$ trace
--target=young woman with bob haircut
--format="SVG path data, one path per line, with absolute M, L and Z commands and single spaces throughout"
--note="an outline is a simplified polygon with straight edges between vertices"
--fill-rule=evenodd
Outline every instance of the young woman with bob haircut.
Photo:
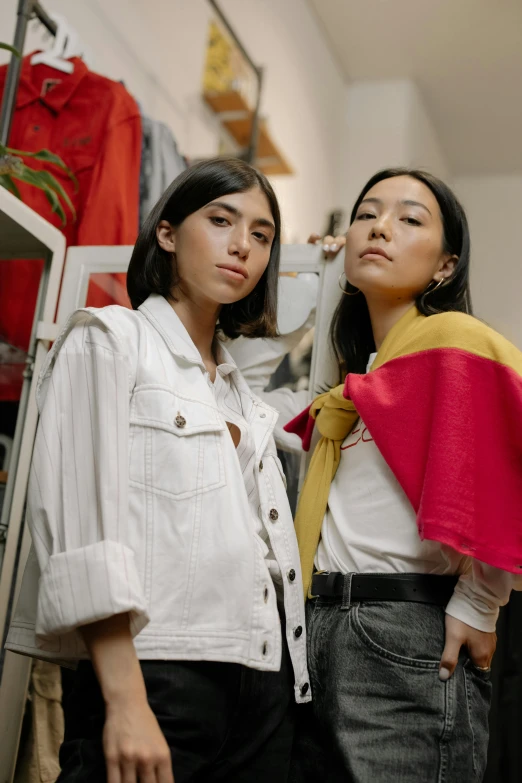
M 222 343 L 222 338 L 275 336 L 280 240 L 280 216 L 276 197 L 265 176 L 236 159 L 217 159 L 194 165 L 176 179 L 152 211 L 136 242 L 128 273 L 128 290 L 133 310 L 117 306 L 76 311 L 50 351 L 38 387 L 39 422 L 29 487 L 28 518 L 34 544 L 8 643 L 10 649 L 69 665 L 78 663 L 65 703 L 65 739 L 61 751 L 61 783 L 151 783 L 287 781 L 293 731 L 291 703 L 309 701 L 302 581 L 293 523 L 273 436 L 277 413 L 252 393 Z

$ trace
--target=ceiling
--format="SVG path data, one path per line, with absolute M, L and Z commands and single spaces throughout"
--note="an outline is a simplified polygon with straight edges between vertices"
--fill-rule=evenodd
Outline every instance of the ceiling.
M 320 20 L 334 52 L 348 81 L 412 78 L 419 88 L 451 169 L 456 175 L 477 174 L 497 175 L 522 173 L 522 0 L 364 0 L 309 0 Z

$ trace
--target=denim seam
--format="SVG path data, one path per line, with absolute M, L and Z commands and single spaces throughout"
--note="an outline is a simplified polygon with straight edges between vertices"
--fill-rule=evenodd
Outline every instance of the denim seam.
M 359 619 L 358 612 L 359 607 L 357 606 L 353 615 L 353 626 L 356 633 L 362 643 L 375 653 L 395 663 L 412 668 L 418 668 L 428 670 L 437 670 L 441 664 L 437 661 L 430 661 L 414 659 L 399 655 L 391 652 L 383 648 L 371 639 L 364 629 Z
M 458 669 L 451 678 L 443 685 L 444 711 L 444 721 L 443 730 L 439 741 L 440 765 L 438 783 L 445 783 L 448 766 L 448 746 L 449 740 L 453 732 L 455 724 L 455 711 L 457 703 L 456 694 L 456 678 L 458 675 Z
M 471 698 L 469 675 L 465 665 L 463 668 L 465 687 L 467 711 L 469 724 L 472 737 L 472 749 L 473 769 L 475 773 L 477 772 L 476 749 L 476 743 L 475 732 L 472 719 Z

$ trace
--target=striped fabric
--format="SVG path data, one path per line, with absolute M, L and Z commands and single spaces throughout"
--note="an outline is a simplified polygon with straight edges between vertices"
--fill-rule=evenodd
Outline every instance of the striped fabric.
M 217 367 L 214 383 L 209 379 L 209 384 L 213 391 L 218 408 L 226 422 L 236 426 L 239 430 L 241 436 L 236 451 L 244 481 L 250 507 L 253 527 L 256 534 L 263 542 L 264 554 L 272 576 L 276 578 L 279 572 L 279 568 L 275 559 L 269 548 L 269 541 L 267 532 L 262 520 L 260 510 L 260 502 L 256 478 L 256 453 L 254 437 L 251 428 L 248 423 L 253 413 L 253 406 L 251 398 L 241 395 L 233 382 L 234 372 L 237 368 L 235 364 L 221 360 L 218 345 L 218 360 L 222 362 Z

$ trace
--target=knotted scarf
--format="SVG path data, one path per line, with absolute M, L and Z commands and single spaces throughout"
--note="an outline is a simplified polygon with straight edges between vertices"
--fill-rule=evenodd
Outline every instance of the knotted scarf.
M 420 536 L 449 545 L 461 553 L 522 576 L 522 353 L 504 338 L 474 317 L 454 312 L 425 317 L 413 306 L 387 334 L 368 375 L 347 374 L 345 383 L 316 398 L 312 404 L 284 428 L 301 436 L 304 450 L 309 450 L 314 425 L 322 435 L 314 451 L 299 501 L 295 524 L 299 545 L 305 594 L 309 596 L 315 557 L 331 486 L 340 462 L 341 445 L 360 416 L 414 508 Z

